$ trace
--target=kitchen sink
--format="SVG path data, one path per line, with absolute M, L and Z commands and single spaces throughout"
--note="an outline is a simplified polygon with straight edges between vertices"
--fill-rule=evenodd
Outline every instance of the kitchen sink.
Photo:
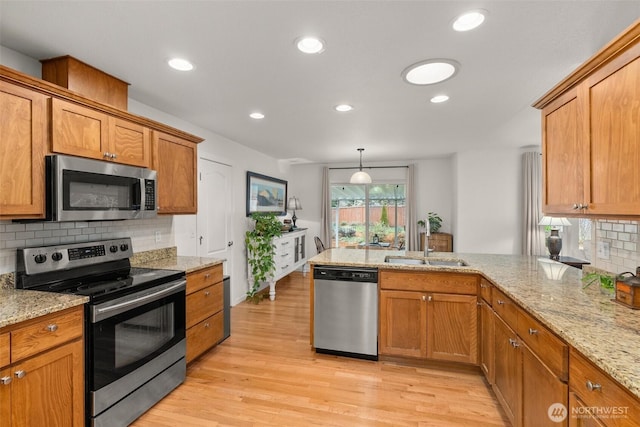
M 465 261 L 458 259 L 439 259 L 421 258 L 417 258 L 398 256 L 386 256 L 384 262 L 386 263 L 393 264 L 416 265 L 446 266 L 451 266 L 455 267 L 468 266 L 468 265 Z

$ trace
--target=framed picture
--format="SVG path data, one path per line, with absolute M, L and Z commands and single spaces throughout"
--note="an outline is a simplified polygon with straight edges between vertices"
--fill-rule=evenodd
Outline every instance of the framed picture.
M 287 185 L 287 181 L 247 171 L 246 211 L 247 217 L 254 213 L 274 213 L 278 215 L 286 215 Z

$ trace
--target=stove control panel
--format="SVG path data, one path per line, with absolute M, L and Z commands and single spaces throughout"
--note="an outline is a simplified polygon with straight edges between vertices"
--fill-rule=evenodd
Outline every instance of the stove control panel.
M 63 270 L 92 265 L 129 258 L 133 255 L 132 247 L 130 238 L 101 241 L 71 244 L 18 249 L 18 272 L 28 275 L 43 273 L 59 270 Z

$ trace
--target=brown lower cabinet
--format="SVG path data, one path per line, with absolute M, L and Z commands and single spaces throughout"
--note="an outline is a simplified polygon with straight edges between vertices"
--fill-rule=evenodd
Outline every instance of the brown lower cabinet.
M 186 361 L 189 363 L 219 343 L 223 337 L 224 300 L 223 295 L 223 272 L 222 263 L 214 266 L 187 273 L 186 308 Z

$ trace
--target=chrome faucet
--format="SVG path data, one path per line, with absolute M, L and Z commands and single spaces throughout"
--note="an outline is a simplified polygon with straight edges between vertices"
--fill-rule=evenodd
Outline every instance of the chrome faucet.
M 430 222 L 428 218 L 426 218 L 425 221 L 425 226 L 426 228 L 425 237 L 424 256 L 428 258 L 429 248 L 430 226 Z

